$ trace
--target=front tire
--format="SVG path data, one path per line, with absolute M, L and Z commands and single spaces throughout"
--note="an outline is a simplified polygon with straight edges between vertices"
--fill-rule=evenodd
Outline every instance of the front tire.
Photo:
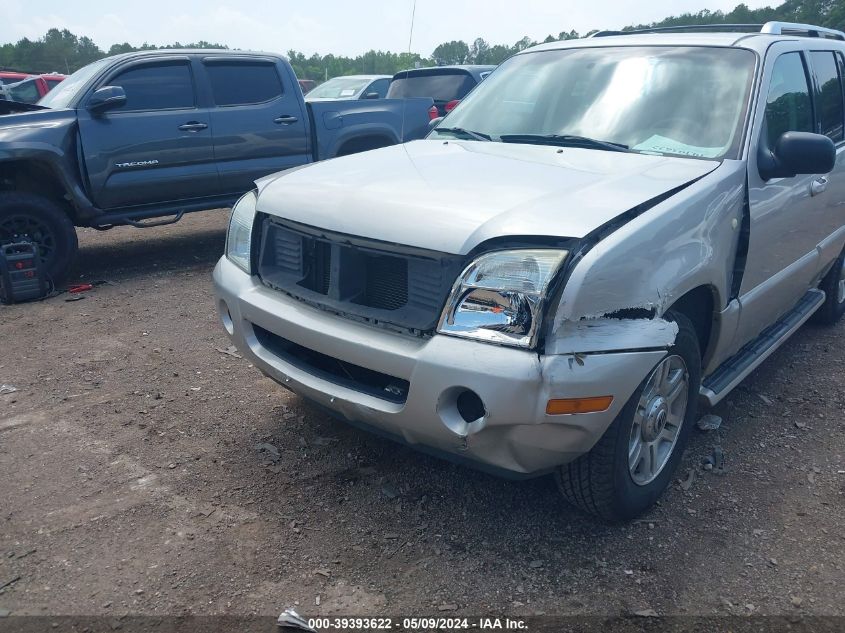
M 0 193 L 0 244 L 10 243 L 17 237 L 27 237 L 38 245 L 43 267 L 52 283 L 57 286 L 66 276 L 78 250 L 78 242 L 75 229 L 69 217 L 60 206 L 51 200 L 34 194 L 19 192 Z
M 845 250 L 843 250 L 821 282 L 818 287 L 826 293 L 825 301 L 812 317 L 812 322 L 822 325 L 833 325 L 839 321 L 845 312 Z
M 701 377 L 701 360 L 698 337 L 689 319 L 683 315 L 669 313 L 666 318 L 678 324 L 679 330 L 674 343 L 668 353 L 643 381 L 602 437 L 589 453 L 562 467 L 556 473 L 557 482 L 563 495 L 571 504 L 588 513 L 608 521 L 617 522 L 633 519 L 653 505 L 669 485 L 686 446 L 696 413 Z

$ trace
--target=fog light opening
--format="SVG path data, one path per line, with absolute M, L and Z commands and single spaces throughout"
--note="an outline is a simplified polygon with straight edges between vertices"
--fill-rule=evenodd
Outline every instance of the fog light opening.
M 233 321 L 231 316 L 227 305 L 225 301 L 221 300 L 218 307 L 221 321 L 224 328 L 231 337 L 234 333 L 234 328 Z
M 483 418 L 487 414 L 482 400 L 474 391 L 468 390 L 464 390 L 458 395 L 456 403 L 457 409 L 460 415 L 465 422 L 470 424 Z

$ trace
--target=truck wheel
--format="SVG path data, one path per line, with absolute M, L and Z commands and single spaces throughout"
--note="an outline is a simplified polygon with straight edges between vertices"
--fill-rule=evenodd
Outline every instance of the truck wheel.
M 558 470 L 556 477 L 560 489 L 566 499 L 581 510 L 608 521 L 615 522 L 633 519 L 652 506 L 668 486 L 685 449 L 696 412 L 701 376 L 701 360 L 697 335 L 690 321 L 683 314 L 670 314 L 666 316 L 680 327 L 675 342 L 668 353 L 644 380 L 599 441 L 590 452 Z
M 812 317 L 812 322 L 822 325 L 834 325 L 845 313 L 845 250 L 839 256 L 818 287 L 826 293 L 825 301 Z
M 46 198 L 29 193 L 9 192 L 0 194 L 0 244 L 12 242 L 15 237 L 28 237 L 38 245 L 44 269 L 54 285 L 60 283 L 67 274 L 78 250 L 78 243 L 75 229 L 68 215 L 54 202 Z

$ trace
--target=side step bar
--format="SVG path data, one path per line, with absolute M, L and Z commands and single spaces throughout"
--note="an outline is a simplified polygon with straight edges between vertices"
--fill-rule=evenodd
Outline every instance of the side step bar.
M 730 393 L 736 386 L 785 342 L 801 325 L 805 323 L 824 302 L 826 293 L 816 288 L 807 292 L 794 309 L 766 329 L 755 339 L 746 344 L 740 351 L 720 365 L 715 371 L 704 379 L 699 394 L 709 406 L 714 406 Z

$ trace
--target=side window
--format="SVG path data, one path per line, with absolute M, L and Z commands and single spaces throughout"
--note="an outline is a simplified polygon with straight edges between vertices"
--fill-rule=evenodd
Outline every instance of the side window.
M 210 81 L 214 101 L 217 106 L 231 106 L 263 103 L 279 97 L 283 94 L 282 84 L 275 66 L 271 63 L 249 62 L 224 62 L 216 63 L 212 61 L 206 63 L 206 70 Z
M 127 102 L 120 110 L 128 111 L 194 108 L 195 104 L 194 90 L 191 72 L 187 62 L 134 67 L 109 80 L 108 85 L 122 86 L 127 96 Z
M 773 147 L 781 135 L 788 131 L 798 131 L 813 132 L 812 102 L 803 61 L 800 52 L 782 54 L 776 61 L 773 70 L 767 99 L 766 116 L 769 148 Z
M 27 80 L 13 85 L 8 88 L 10 94 L 13 101 L 18 101 L 26 103 L 36 103 L 40 97 L 35 80 Z
M 372 83 L 367 92 L 375 92 L 379 94 L 379 98 L 385 98 L 390 83 L 390 79 L 380 79 Z
M 845 138 L 843 127 L 845 123 L 845 107 L 843 103 L 843 90 L 837 61 L 834 52 L 825 52 L 815 51 L 811 53 L 812 64 L 817 84 L 818 98 L 816 113 L 819 120 L 819 132 L 828 136 L 835 142 L 841 141 Z

